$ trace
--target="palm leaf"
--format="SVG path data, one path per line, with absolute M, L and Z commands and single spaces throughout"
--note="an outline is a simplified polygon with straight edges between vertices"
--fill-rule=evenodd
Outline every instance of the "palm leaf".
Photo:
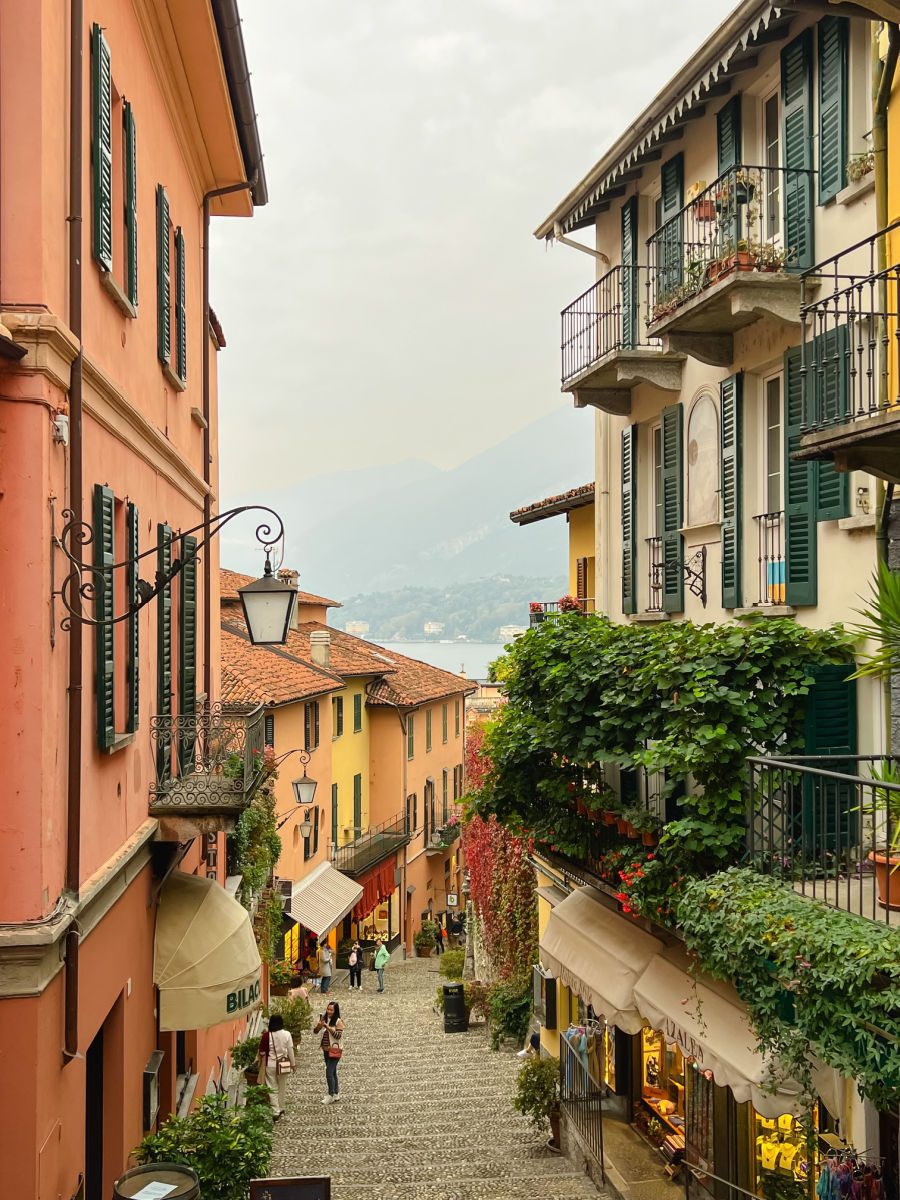
M 893 573 L 886 564 L 881 562 L 878 573 L 871 583 L 871 598 L 864 608 L 857 610 L 864 622 L 852 627 L 853 632 L 876 643 L 875 650 L 860 655 L 858 669 L 851 678 L 873 677 L 889 677 L 895 668 L 900 668 L 900 573 Z

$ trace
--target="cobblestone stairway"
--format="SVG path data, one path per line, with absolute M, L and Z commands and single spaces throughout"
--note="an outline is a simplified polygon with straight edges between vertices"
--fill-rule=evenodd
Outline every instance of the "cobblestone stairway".
M 431 1009 L 438 982 L 437 963 L 429 959 L 388 966 L 385 994 L 376 994 L 374 973 L 365 972 L 363 993 L 349 992 L 345 983 L 333 989 L 347 1027 L 345 1053 L 340 1065 L 341 1102 L 327 1107 L 320 1102 L 325 1093 L 323 1057 L 311 1035 L 304 1035 L 296 1073 L 290 1078 L 286 1114 L 277 1124 L 272 1175 L 331 1175 L 333 1200 L 515 1200 L 534 1196 L 546 1200 L 596 1200 L 599 1193 L 586 1175 L 546 1147 L 547 1134 L 537 1134 L 512 1108 L 511 1100 L 518 1061 L 512 1051 L 491 1052 L 483 1026 L 476 1026 L 466 1034 L 444 1035 L 442 1021 Z M 314 1013 L 324 1009 L 323 997 L 314 996 Z

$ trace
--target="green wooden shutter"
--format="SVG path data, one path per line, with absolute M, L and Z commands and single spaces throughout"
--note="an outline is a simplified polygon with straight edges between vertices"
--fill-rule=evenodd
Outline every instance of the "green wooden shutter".
M 430 751 L 432 747 L 432 714 L 430 710 L 427 710 L 425 715 L 426 727 L 426 751 Z
M 407 718 L 407 757 L 411 760 L 414 756 L 414 716 L 411 712 Z
M 337 783 L 333 783 L 331 789 L 331 838 L 333 846 L 337 846 L 338 842 L 339 795 Z
M 362 697 L 361 693 L 355 693 L 353 700 L 353 710 L 354 732 L 361 731 L 362 727 Z
M 445 826 L 447 824 L 449 815 L 449 783 L 448 781 L 449 773 L 448 769 L 444 768 L 442 774 L 442 821 Z
M 834 198 L 846 184 L 847 146 L 847 83 L 849 22 L 845 17 L 826 16 L 818 22 L 819 117 L 819 203 L 823 204 Z
M 684 608 L 683 538 L 680 530 L 683 524 L 683 410 L 680 403 L 662 409 L 662 488 L 663 492 L 662 515 L 663 609 L 667 612 L 681 612 Z
M 128 673 L 128 712 L 126 730 L 134 733 L 139 727 L 139 672 L 140 666 L 139 611 L 134 611 L 130 616 L 127 623 L 127 639 L 129 650 Z M 126 570 L 126 590 L 129 604 L 133 607 L 139 602 L 138 582 L 139 576 L 139 565 L 136 560 L 139 553 L 139 516 L 138 509 L 133 503 L 129 503 L 126 508 L 127 554 L 129 564 Z
M 99 25 L 92 26 L 92 58 L 91 62 L 92 84 L 92 247 L 94 259 L 107 271 L 112 271 L 113 262 L 112 215 L 112 98 L 111 65 L 109 46 Z
M 158 349 L 158 358 L 164 363 L 169 363 L 171 356 L 171 316 L 169 207 L 166 189 L 158 183 L 156 195 L 157 241 Z
M 157 711 L 160 716 L 172 717 L 172 586 L 170 582 L 158 592 L 157 649 Z M 157 571 L 166 573 L 170 570 L 172 561 L 172 529 L 160 522 L 157 527 Z M 171 736 L 164 727 L 159 730 L 158 743 L 158 778 L 162 781 L 171 777 Z
M 311 705 L 308 703 L 304 705 L 304 747 L 308 752 L 312 747 Z
M 320 741 L 320 718 L 319 701 L 313 702 L 313 726 L 314 746 L 318 748 Z
M 743 373 L 721 380 L 720 387 L 721 411 L 721 496 L 722 504 L 721 535 L 722 607 L 737 608 L 742 604 L 742 427 Z
M 813 397 L 812 411 L 814 424 L 835 424 L 847 418 L 849 410 L 850 353 L 848 328 L 845 324 L 828 330 L 814 339 L 812 361 L 809 365 L 805 379 L 806 392 Z M 848 472 L 838 472 L 831 460 L 815 463 L 816 520 L 821 521 L 836 520 L 850 515 L 850 476 Z
M 138 303 L 138 233 L 137 210 L 136 143 L 135 125 L 132 107 L 128 101 L 123 101 L 123 125 L 125 156 L 125 214 L 126 236 L 126 292 L 131 303 L 136 307 Z
M 817 530 L 815 508 L 816 471 L 814 463 L 793 461 L 792 452 L 798 448 L 804 427 L 804 412 L 802 378 L 802 353 L 800 347 L 793 347 L 784 354 L 784 391 L 785 395 L 784 436 L 785 457 L 784 474 L 785 508 L 785 570 L 786 602 L 790 605 L 815 605 L 817 601 Z
M 180 619 L 179 660 L 179 717 L 193 717 L 196 712 L 197 632 L 197 538 L 185 535 L 182 539 L 181 549 L 183 564 L 180 576 L 179 613 Z M 194 758 L 195 733 L 187 726 L 182 732 L 180 747 L 180 760 L 183 774 L 189 772 Z
M 857 753 L 857 702 L 856 681 L 850 677 L 855 667 L 845 664 L 823 664 L 809 668 L 815 681 L 807 697 L 804 716 L 804 754 L 828 757 L 832 760 L 821 765 L 838 774 L 857 775 L 857 765 L 852 756 Z M 858 841 L 858 822 L 860 805 L 856 786 L 842 781 L 807 777 L 802 782 L 802 815 L 800 829 L 795 831 L 806 853 L 818 856 L 825 852 L 836 853 L 841 856 Z M 794 811 L 795 820 L 801 815 Z
M 782 117 L 783 125 L 783 205 L 785 245 L 791 255 L 788 266 L 803 271 L 814 264 L 813 221 L 812 147 L 813 143 L 811 86 L 812 80 L 812 31 L 808 28 L 783 49 L 781 56 Z
M 179 226 L 175 234 L 176 268 L 176 313 L 177 335 L 177 374 L 183 383 L 187 378 L 187 343 L 186 320 L 186 288 L 185 279 L 186 265 L 185 244 L 182 230 Z
M 622 430 L 621 455 L 622 560 L 622 604 L 625 615 L 637 612 L 637 588 L 636 584 L 637 566 L 636 541 L 637 505 L 637 442 L 638 426 L 630 425 Z
M 354 837 L 358 838 L 361 834 L 362 830 L 362 778 L 361 774 L 355 774 L 353 780 L 353 811 Z
M 739 93 L 720 109 L 717 115 L 717 172 L 719 176 L 740 165 L 742 153 L 741 97 Z
M 637 197 L 632 197 L 621 208 L 621 255 L 622 349 L 632 349 L 637 343 L 638 335 L 637 322 L 639 299 L 639 285 L 637 267 L 638 205 Z
M 683 155 L 679 154 L 663 164 L 661 171 L 661 212 L 662 230 L 657 247 L 657 266 L 659 278 L 657 301 L 665 300 L 681 285 L 683 276 L 683 239 L 682 222 L 676 218 L 683 205 Z
M 99 484 L 94 487 L 93 504 L 94 565 L 104 571 L 94 577 L 95 591 L 95 619 L 100 622 L 111 622 L 114 616 L 114 581 L 112 569 L 115 562 L 114 527 L 114 493 L 108 488 Z M 97 709 L 97 736 L 100 749 L 107 749 L 115 743 L 115 672 L 114 625 L 106 623 L 95 625 L 95 685 Z

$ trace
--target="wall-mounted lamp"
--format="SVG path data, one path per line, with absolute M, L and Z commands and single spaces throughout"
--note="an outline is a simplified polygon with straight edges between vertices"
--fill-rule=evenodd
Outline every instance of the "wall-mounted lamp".
M 311 811 L 318 782 L 308 776 L 306 768 L 310 761 L 310 754 L 304 750 L 293 749 L 275 759 L 267 762 L 265 770 L 271 771 L 292 755 L 298 755 L 304 767 L 303 775 L 292 782 L 292 786 L 296 807 L 277 823 L 276 828 L 280 829 L 303 809 L 303 818 L 298 826 L 301 836 L 305 839 L 311 835 L 312 831 Z
M 868 514 L 870 505 L 869 498 L 869 488 L 866 486 L 859 486 L 856 490 L 856 500 L 857 506 L 863 513 Z

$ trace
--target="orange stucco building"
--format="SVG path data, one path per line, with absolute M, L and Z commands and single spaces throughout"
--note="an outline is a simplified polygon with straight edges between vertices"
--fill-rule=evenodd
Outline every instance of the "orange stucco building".
M 4 767 L 0 861 L 0 1064 L 13 1084 L 0 1095 L 0 1155 L 8 1194 L 45 1200 L 108 1197 L 134 1146 L 162 1117 L 221 1083 L 226 1050 L 247 1024 L 246 1010 L 204 1029 L 166 1029 L 154 976 L 154 941 L 168 876 L 177 871 L 224 883 L 224 834 L 235 818 L 208 795 L 177 817 L 174 783 L 190 774 L 201 737 L 197 716 L 219 699 L 218 569 L 215 538 L 192 560 L 192 545 L 178 536 L 217 511 L 216 354 L 224 342 L 205 295 L 205 214 L 248 216 L 267 194 L 235 0 L 36 0 L 0 2 L 0 575 L 0 692 L 4 701 L 0 735 Z M 130 618 L 110 624 L 173 557 L 188 562 L 183 573 Z M 88 565 L 80 578 L 94 588 L 81 597 L 62 544 Z M 148 550 L 139 571 L 112 567 Z M 69 520 L 84 539 L 63 535 Z

